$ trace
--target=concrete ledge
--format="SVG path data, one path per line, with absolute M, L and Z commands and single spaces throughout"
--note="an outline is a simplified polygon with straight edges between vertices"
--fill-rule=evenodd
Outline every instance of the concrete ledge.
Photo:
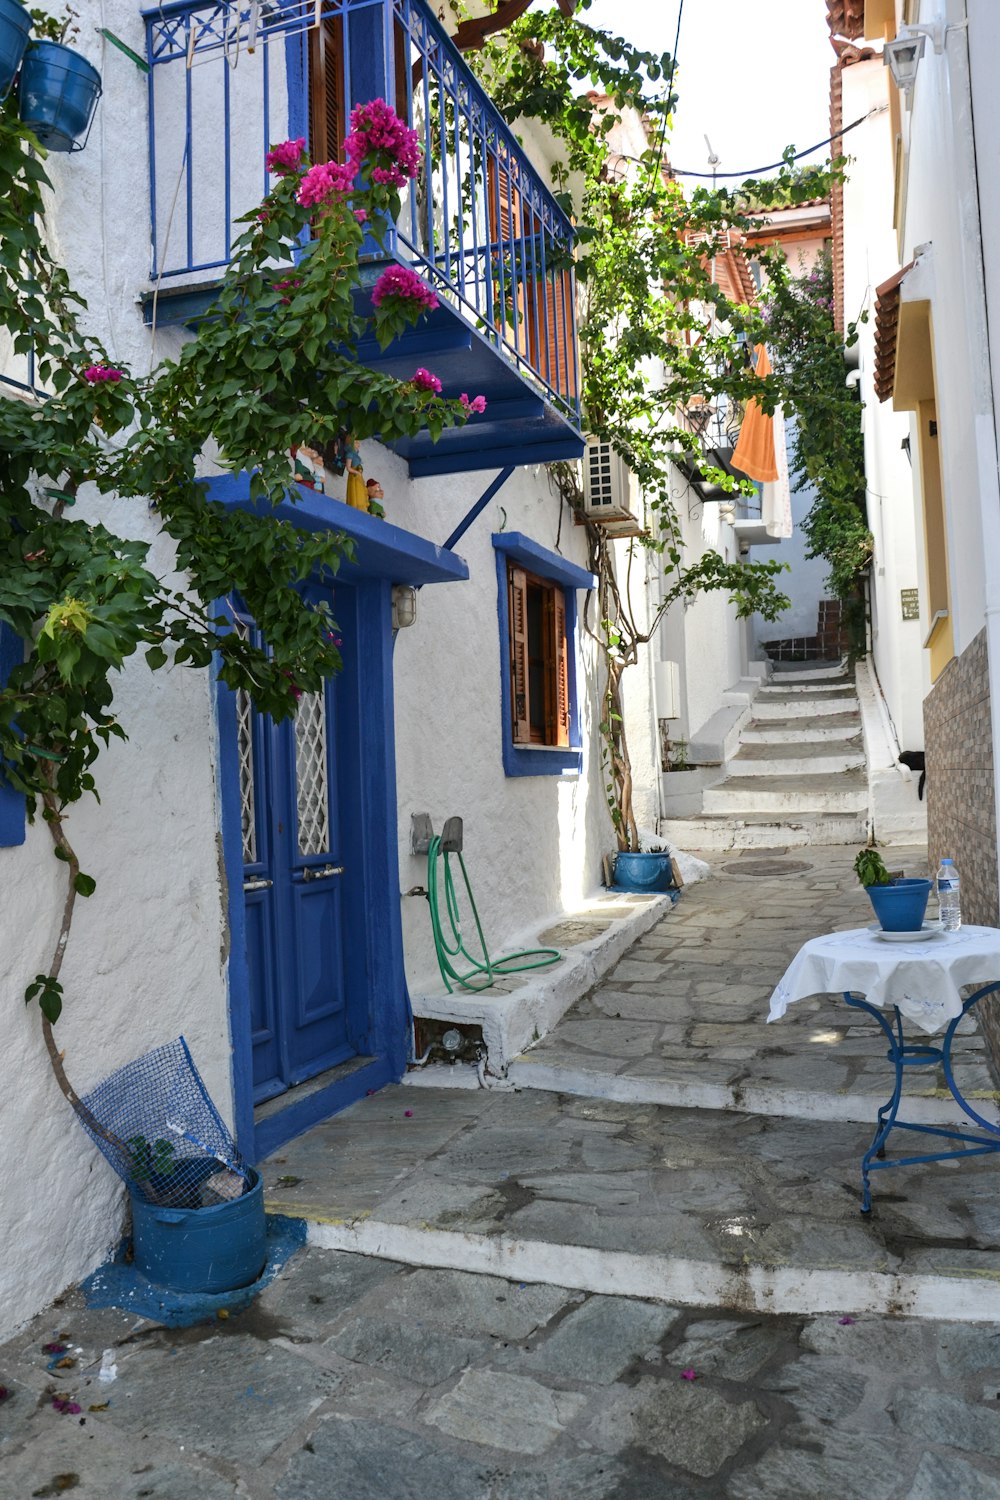
M 643 1254 L 474 1233 L 420 1228 L 381 1222 L 372 1218 L 338 1223 L 311 1221 L 308 1230 L 308 1243 L 321 1248 L 355 1253 L 417 1265 L 456 1269 L 604 1294 L 654 1299 L 681 1306 L 729 1308 L 747 1312 L 778 1314 L 864 1313 L 972 1322 L 1000 1322 L 1000 1273 L 979 1269 L 935 1275 L 882 1272 L 835 1267 L 802 1268 L 789 1264 L 716 1263 L 661 1254 Z
M 533 1058 L 530 1051 L 512 1061 L 506 1079 L 515 1087 L 629 1103 L 738 1112 L 762 1116 L 861 1123 L 871 1126 L 885 1098 L 885 1091 L 876 1096 L 854 1092 L 838 1094 L 742 1084 L 727 1085 L 619 1075 L 566 1067 Z M 951 1125 L 974 1128 L 974 1124 L 947 1091 L 935 1091 L 924 1094 L 906 1094 L 900 1107 L 902 1117 L 916 1124 Z M 1000 1125 L 1000 1112 L 993 1092 L 969 1091 L 969 1101 L 989 1122 Z
M 411 992 L 411 1004 L 415 1018 L 481 1026 L 487 1051 L 487 1068 L 491 1074 L 504 1078 L 511 1059 L 550 1030 L 568 1009 L 607 974 L 629 947 L 673 909 L 670 896 L 646 896 L 616 891 L 596 899 L 581 912 L 563 912 L 551 917 L 543 928 L 512 942 L 511 949 L 545 946 L 561 947 L 557 937 L 559 926 L 607 920 L 607 928 L 592 938 L 567 944 L 560 961 L 551 967 L 503 979 L 489 989 L 477 992 Z

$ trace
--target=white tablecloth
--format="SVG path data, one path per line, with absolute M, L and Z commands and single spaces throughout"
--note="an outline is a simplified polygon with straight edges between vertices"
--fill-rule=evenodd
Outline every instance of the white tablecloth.
M 904 943 L 888 942 L 866 927 L 811 939 L 800 950 L 772 994 L 768 1021 L 779 1020 L 793 1002 L 819 994 L 852 992 L 880 1009 L 897 1006 L 901 1014 L 927 1033 L 941 1032 L 962 1009 L 961 988 L 1000 981 L 1000 930 L 964 925 L 958 932 L 937 934 L 925 941 Z

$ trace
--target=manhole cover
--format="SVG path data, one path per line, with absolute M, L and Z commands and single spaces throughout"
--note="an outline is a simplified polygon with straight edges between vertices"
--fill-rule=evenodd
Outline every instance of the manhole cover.
M 725 872 L 743 876 L 762 877 L 788 875 L 803 873 L 812 869 L 811 864 L 799 861 L 775 860 L 742 860 L 728 864 L 723 867 Z

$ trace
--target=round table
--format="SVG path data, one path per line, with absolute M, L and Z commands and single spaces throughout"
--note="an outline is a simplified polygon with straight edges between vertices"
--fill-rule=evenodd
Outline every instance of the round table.
M 840 992 L 848 1006 L 868 1012 L 880 1026 L 889 1044 L 888 1057 L 896 1072 L 891 1097 L 878 1109 L 875 1135 L 861 1162 L 863 1213 L 871 1210 L 870 1172 L 880 1169 L 1000 1151 L 1000 1127 L 983 1118 L 960 1092 L 952 1072 L 951 1051 L 957 1024 L 982 998 L 1000 989 L 1000 929 L 965 925 L 955 933 L 934 929 L 926 940 L 901 942 L 885 938 L 877 925 L 818 937 L 804 944 L 772 993 L 768 1021 L 780 1020 L 792 1003 L 810 996 Z M 904 1074 L 908 1068 L 940 1065 L 953 1098 L 984 1135 L 958 1129 L 911 1123 L 898 1119 Z M 964 1149 L 885 1159 L 886 1141 L 894 1129 L 934 1135 L 965 1142 Z M 904 1020 L 928 1035 L 944 1032 L 940 1044 L 907 1042 L 904 1033 Z M 965 1000 L 961 991 L 975 984 L 980 987 Z

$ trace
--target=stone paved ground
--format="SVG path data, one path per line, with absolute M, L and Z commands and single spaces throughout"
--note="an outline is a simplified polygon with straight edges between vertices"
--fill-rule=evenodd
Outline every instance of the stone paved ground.
M 716 880 L 697 887 L 513 1072 L 520 1082 L 560 1076 L 566 1087 L 499 1092 L 409 1087 L 387 1090 L 288 1146 L 264 1166 L 271 1205 L 311 1218 L 313 1236 L 356 1241 L 373 1254 L 304 1249 L 246 1313 L 180 1332 L 83 1306 L 72 1292 L 0 1350 L 0 1500 L 71 1494 L 90 1500 L 632 1500 L 1000 1500 L 1000 1202 L 990 1161 L 901 1170 L 876 1178 L 874 1217 L 859 1217 L 857 1165 L 870 1099 L 882 1096 L 881 1046 L 826 999 L 765 1030 L 766 997 L 789 957 L 808 935 L 870 919 L 849 870 L 854 850 L 791 851 L 812 869 L 754 879 L 736 854 L 715 858 Z M 716 1094 L 714 1108 L 671 1108 L 644 1096 L 685 1083 Z M 978 1037 L 968 1030 L 961 1051 L 966 1085 L 991 1095 Z M 102 1349 L 115 1350 L 117 1379 L 101 1385 L 97 1374 Z M 809 1119 L 794 1118 L 795 1091 L 814 1105 Z M 500 1274 L 445 1268 L 463 1260 Z M 768 1113 L 766 1088 L 786 1112 Z M 918 852 L 897 859 L 915 873 Z
M 72 1294 L 0 1350 L 0 1374 L 11 1396 L 0 1406 L 0 1498 L 14 1500 L 71 1493 L 82 1500 L 856 1500 L 1000 1500 L 1000 1332 L 990 1326 L 877 1319 L 754 1317 L 686 1310 L 640 1299 L 597 1295 L 310 1249 L 301 1252 L 249 1311 L 226 1322 L 175 1332 L 82 1308 Z M 69 1346 L 74 1368 L 51 1370 L 42 1346 L 58 1337 Z M 95 1379 L 102 1348 L 116 1345 L 117 1380 L 103 1385 Z M 53 1410 L 53 1392 L 82 1406 L 80 1414 Z
M 511 1075 L 520 1087 L 531 1087 L 533 1071 L 544 1077 L 540 1087 L 601 1089 L 596 1077 L 616 1079 L 612 1096 L 673 1103 L 665 1085 L 696 1087 L 730 1093 L 729 1103 L 790 1113 L 817 1108 L 816 1095 L 828 1101 L 826 1118 L 872 1118 L 871 1101 L 887 1097 L 885 1047 L 874 1024 L 833 996 L 797 1002 L 781 1022 L 765 1027 L 769 995 L 799 947 L 811 936 L 871 924 L 871 905 L 853 875 L 854 846 L 711 854 L 713 878 L 691 888 L 670 915 L 629 950 L 600 986 L 573 1007 L 554 1030 L 514 1064 Z M 983 1042 L 970 1020 L 954 1048 L 957 1081 L 969 1097 L 992 1102 L 995 1087 L 983 1059 Z M 936 1099 L 947 1095 L 940 1069 L 911 1071 L 904 1092 Z M 890 867 L 911 874 L 927 873 L 924 849 L 885 850 Z M 812 1104 L 795 1097 L 789 1110 L 781 1094 L 814 1095 Z M 776 871 L 767 877 L 739 873 L 762 867 Z M 866 1102 L 851 1111 L 844 1101 L 860 1098 Z M 688 1093 L 682 1102 L 702 1102 Z

